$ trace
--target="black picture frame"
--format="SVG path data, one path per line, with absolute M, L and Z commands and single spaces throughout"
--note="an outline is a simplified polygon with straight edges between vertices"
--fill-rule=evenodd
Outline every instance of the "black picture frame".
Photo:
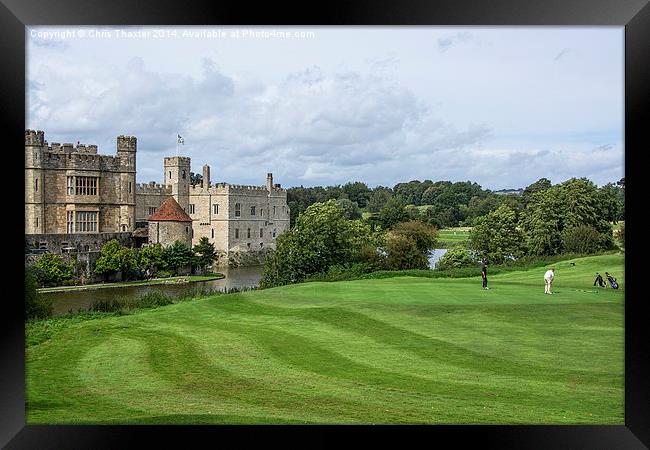
M 2 317 L 0 356 L 0 446 L 8 448 L 124 448 L 136 446 L 136 442 L 165 446 L 188 445 L 198 439 L 207 439 L 210 444 L 222 444 L 226 438 L 234 438 L 239 445 L 255 440 L 267 445 L 273 441 L 285 445 L 298 439 L 309 445 L 337 442 L 352 436 L 384 443 L 391 441 L 403 445 L 420 438 L 427 445 L 439 445 L 442 438 L 451 440 L 454 446 L 467 444 L 498 448 L 568 448 L 636 449 L 650 446 L 649 336 L 643 295 L 640 290 L 642 264 L 641 207 L 642 184 L 641 159 L 646 146 L 645 131 L 649 123 L 650 75 L 650 7 L 647 0 L 503 0 L 481 1 L 455 0 L 434 1 L 416 0 L 393 2 L 376 0 L 289 4 L 274 2 L 251 4 L 240 2 L 173 1 L 29 0 L 3 0 L 0 6 L 2 65 L 0 72 L 1 111 L 6 129 L 4 136 L 4 174 L 6 223 L 4 261 L 7 274 Z M 305 426 L 293 427 L 251 426 L 25 426 L 25 394 L 24 313 L 22 295 L 24 222 L 13 217 L 21 196 L 8 186 L 20 186 L 25 123 L 25 25 L 106 25 L 140 25 L 291 25 L 520 25 L 625 26 L 625 127 L 626 231 L 630 245 L 626 247 L 625 358 L 625 426 L 393 426 L 373 427 Z M 12 173 L 18 174 L 17 180 L 7 181 Z

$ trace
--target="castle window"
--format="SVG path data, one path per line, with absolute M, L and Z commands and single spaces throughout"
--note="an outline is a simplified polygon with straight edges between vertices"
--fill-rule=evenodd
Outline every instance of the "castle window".
M 74 226 L 75 232 L 97 232 L 97 219 L 98 213 L 90 211 L 75 211 L 75 221 Z
M 276 236 L 276 229 L 273 229 L 272 237 L 275 238 Z
M 129 181 L 128 186 L 128 192 L 131 193 L 132 191 L 132 183 L 133 182 Z
M 186 173 L 184 169 L 182 172 L 182 178 L 185 179 L 186 179 Z
M 186 226 L 186 234 L 189 234 L 189 227 Z
M 250 238 L 251 236 L 251 230 L 249 227 L 247 230 L 247 238 Z
M 195 212 L 195 205 L 193 204 L 189 204 L 189 212 L 190 214 L 194 214 Z
M 248 250 L 249 249 L 251 248 L 251 243 L 247 243 Z
M 72 211 L 68 211 L 67 214 L 67 233 L 73 233 L 74 231 L 74 212 Z
M 260 228 L 260 238 L 263 238 L 263 228 Z
M 68 176 L 67 179 L 67 194 L 70 195 L 74 195 L 75 192 L 74 187 L 74 177 L 70 176 Z
M 256 206 L 251 206 L 251 216 L 255 216 L 256 214 L 255 215 L 256 211 Z
M 276 206 L 273 206 L 273 214 L 275 217 L 276 213 Z
M 149 207 L 148 209 L 149 215 L 153 215 L 157 209 L 156 207 Z
M 218 214 L 219 211 L 218 206 L 220 205 L 216 204 L 213 204 L 213 214 Z
M 235 229 L 235 239 L 239 239 L 239 229 Z
M 214 238 L 214 229 L 211 229 L 211 238 Z
M 35 191 L 38 192 L 38 178 L 36 178 L 35 181 Z
M 68 177 L 68 194 L 72 193 L 71 192 L 71 179 L 74 178 L 74 195 L 89 196 L 93 196 L 97 195 L 97 183 L 98 177 L 93 177 L 77 176 L 75 177 Z
M 236 203 L 235 206 L 235 217 L 240 217 L 241 215 L 241 205 L 240 203 Z
M 172 177 L 172 173 L 173 172 L 169 171 L 169 179 L 173 178 Z

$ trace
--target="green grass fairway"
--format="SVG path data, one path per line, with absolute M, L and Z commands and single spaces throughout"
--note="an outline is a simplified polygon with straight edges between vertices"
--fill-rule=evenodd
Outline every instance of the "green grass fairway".
M 543 294 L 543 269 L 502 274 L 489 279 L 490 290 L 482 290 L 480 278 L 438 279 L 408 277 L 325 283 L 307 283 L 271 289 L 210 297 L 131 314 L 72 323 L 44 342 L 27 348 L 27 423 L 180 423 L 307 423 L 620 424 L 624 424 L 624 292 L 623 255 L 604 255 L 556 263 L 555 295 Z M 612 273 L 620 282 L 621 290 L 595 289 L 592 285 L 595 271 Z
M 458 227 L 454 228 L 447 228 L 439 230 L 438 235 L 438 240 L 442 243 L 447 245 L 451 245 L 459 243 L 465 241 L 469 239 L 469 231 L 472 229 L 468 227 Z

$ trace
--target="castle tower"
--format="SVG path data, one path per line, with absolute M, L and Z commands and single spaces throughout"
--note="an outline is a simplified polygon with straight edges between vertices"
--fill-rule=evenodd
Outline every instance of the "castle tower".
M 192 230 L 192 220 L 183 210 L 173 197 L 168 197 L 155 212 L 148 218 L 149 228 L 148 238 L 150 243 L 154 244 L 158 243 L 165 247 L 171 245 L 176 241 L 180 241 L 191 247 L 193 231 Z
M 164 184 L 171 187 L 172 195 L 184 211 L 188 212 L 190 185 L 190 157 L 164 157 Z
M 41 164 L 42 147 L 46 145 L 43 131 L 25 130 L 25 232 L 29 234 L 40 234 L 45 233 L 44 198 L 44 176 Z
M 119 215 L 119 230 L 123 232 L 129 232 L 135 230 L 135 208 L 136 198 L 135 194 L 136 176 L 136 164 L 137 138 L 133 136 L 129 136 L 119 135 L 116 143 L 117 151 L 117 155 L 123 170 L 120 176 L 120 183 L 119 198 L 121 203 Z
M 210 186 L 210 166 L 206 164 L 206 165 L 203 166 L 202 185 L 203 188 L 208 189 Z
M 273 187 L 273 174 L 271 173 L 267 173 L 266 186 L 268 191 L 271 192 L 271 191 Z

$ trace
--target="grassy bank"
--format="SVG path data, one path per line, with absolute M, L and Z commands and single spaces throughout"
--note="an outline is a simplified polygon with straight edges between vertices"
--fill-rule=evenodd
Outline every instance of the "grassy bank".
M 27 348 L 27 423 L 473 423 L 624 424 L 623 349 L 623 311 L 624 291 L 623 256 L 611 254 L 554 263 L 556 270 L 555 295 L 544 295 L 541 270 L 521 270 L 492 275 L 488 292 L 480 288 L 480 278 L 448 278 L 400 277 L 328 283 L 315 282 L 235 294 L 217 295 L 121 316 L 109 314 L 62 325 L 48 339 Z M 621 284 L 620 290 L 592 288 L 593 272 L 613 272 Z
M 38 289 L 38 292 L 46 293 L 49 292 L 57 292 L 83 290 L 89 290 L 107 288 L 142 286 L 162 284 L 190 283 L 194 282 L 207 281 L 215 279 L 221 279 L 225 277 L 222 273 L 211 273 L 210 274 L 200 275 L 177 276 L 164 278 L 153 278 L 149 280 L 134 281 L 110 283 L 104 283 L 70 286 L 61 286 L 46 288 L 42 288 Z

